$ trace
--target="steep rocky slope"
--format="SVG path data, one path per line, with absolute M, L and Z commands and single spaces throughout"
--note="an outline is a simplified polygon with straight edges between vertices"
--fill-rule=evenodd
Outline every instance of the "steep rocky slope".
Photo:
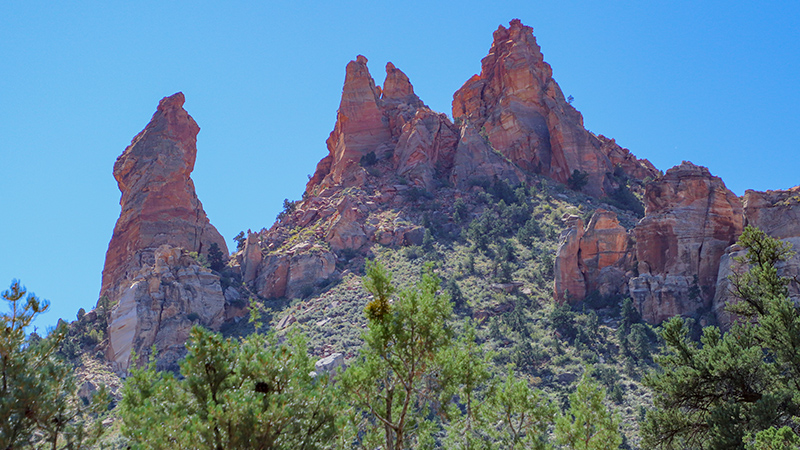
M 432 111 L 418 98 L 406 74 L 389 62 L 382 88 L 373 81 L 363 55 L 347 64 L 343 92 L 335 126 L 327 142 L 329 154 L 319 162 L 302 199 L 291 205 L 273 227 L 248 236 L 245 249 L 237 258 L 246 282 L 262 297 L 293 296 L 340 277 L 342 266 L 334 263 L 358 255 L 369 255 L 371 245 L 400 246 L 422 243 L 425 231 L 423 220 L 432 220 L 454 231 L 466 224 L 453 222 L 446 214 L 457 199 L 471 203 L 470 198 L 499 179 L 511 186 L 532 183 L 537 173 L 559 182 L 566 182 L 574 171 L 587 179 L 585 192 L 599 196 L 641 187 L 643 180 L 660 174 L 647 160 L 639 160 L 607 138 L 591 134 L 583 127 L 581 115 L 566 102 L 532 35 L 532 29 L 514 19 L 508 28 L 499 27 L 480 75 L 473 76 L 454 96 L 453 107 L 454 124 L 446 115 Z M 445 208 L 423 214 L 411 205 L 421 197 L 438 201 Z

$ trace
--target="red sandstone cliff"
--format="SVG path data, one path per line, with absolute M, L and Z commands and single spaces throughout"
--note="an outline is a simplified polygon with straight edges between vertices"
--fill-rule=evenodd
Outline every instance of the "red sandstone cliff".
M 607 138 L 595 136 L 584 128 L 582 115 L 567 102 L 559 86 L 552 77 L 552 69 L 545 61 L 530 27 L 524 26 L 515 18 L 507 29 L 501 25 L 494 33 L 494 39 L 488 55 L 483 59 L 481 73 L 472 77 L 453 95 L 453 117 L 458 121 L 465 122 L 486 137 L 493 147 L 524 170 L 543 174 L 562 183 L 566 182 L 574 170 L 587 173 L 590 180 L 585 190 L 593 195 L 609 194 L 618 187 L 609 175 L 617 164 L 630 176 L 640 180 L 657 175 L 657 170 L 646 160 L 639 160 Z
M 626 292 L 626 272 L 632 256 L 629 232 L 620 224 L 615 213 L 598 208 L 592 216 L 585 228 L 581 219 L 574 215 L 567 219 L 567 227 L 562 234 L 555 262 L 554 297 L 560 301 L 576 301 L 584 299 L 586 295 L 595 291 L 604 296 L 614 295 Z
M 185 323 L 177 327 L 190 328 L 191 321 L 178 315 L 194 312 L 201 316 L 207 326 L 219 326 L 224 303 L 218 278 L 189 258 L 181 256 L 180 251 L 206 254 L 211 244 L 217 244 L 223 253 L 227 255 L 225 240 L 210 223 L 195 192 L 194 185 L 190 177 L 196 159 L 196 137 L 200 128 L 183 108 L 184 94 L 178 93 L 161 100 L 150 122 L 132 141 L 115 163 L 113 172 L 121 192 L 121 212 L 108 248 L 102 279 L 101 296 L 108 296 L 111 305 L 115 305 L 110 325 L 109 358 L 125 368 L 131 347 L 141 354 L 141 348 L 160 342 L 157 336 L 160 332 L 170 334 L 168 321 L 173 317 Z M 181 296 L 167 295 L 160 291 L 173 282 L 178 283 L 175 288 L 184 292 L 182 303 L 178 301 Z M 194 279 L 200 278 L 204 287 L 194 291 L 185 287 L 192 283 L 186 269 L 195 274 Z M 148 282 L 149 288 L 143 290 L 140 281 L 158 279 L 164 283 Z M 184 269 L 181 275 L 169 275 L 180 267 Z
M 668 170 L 665 175 L 648 184 L 645 193 L 645 215 L 631 231 L 632 237 L 618 223 L 613 213 L 598 210 L 585 230 L 580 220 L 572 220 L 563 234 L 556 260 L 554 295 L 556 299 L 576 301 L 595 291 L 602 295 L 617 294 L 630 295 L 645 320 L 655 324 L 675 315 L 689 316 L 720 310 L 721 299 L 718 294 L 718 279 L 722 279 L 720 262 L 729 246 L 734 243 L 742 231 L 743 219 L 742 203 L 719 178 L 711 175 L 708 169 L 685 162 Z M 757 217 L 771 217 L 770 210 L 764 209 Z M 755 204 L 756 194 L 749 194 Z M 782 212 L 778 217 L 790 217 Z
M 657 323 L 675 315 L 690 315 L 700 310 L 710 310 L 715 294 L 720 260 L 726 248 L 735 242 L 743 228 L 742 203 L 725 185 L 720 178 L 711 175 L 708 169 L 685 162 L 668 170 L 664 176 L 648 185 L 645 195 L 646 215 L 634 229 L 639 275 L 629 281 L 630 294 L 643 317 L 652 323 Z

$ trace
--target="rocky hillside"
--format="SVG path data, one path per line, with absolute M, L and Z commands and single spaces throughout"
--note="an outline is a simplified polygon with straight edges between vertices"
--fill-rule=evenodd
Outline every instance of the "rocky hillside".
M 800 240 L 798 191 L 748 192 L 742 201 L 706 169 L 686 162 L 663 173 L 609 139 L 585 130 L 581 114 L 565 98 L 528 27 L 516 20 L 498 28 L 481 69 L 454 94 L 452 117 L 432 110 L 417 96 L 406 74 L 389 62 L 382 86 L 375 83 L 364 55 L 349 62 L 333 131 L 327 141 L 328 155 L 319 162 L 300 200 L 288 203 L 273 226 L 244 234 L 230 258 L 224 240 L 206 218 L 190 177 L 195 158 L 198 126 L 183 108 L 182 93 L 163 99 L 151 121 L 119 158 L 113 170 L 122 192 L 121 211 L 107 255 L 100 298 L 112 309 L 103 346 L 107 359 L 121 372 L 130 365 L 130 350 L 145 356 L 155 344 L 162 367 L 175 367 L 191 325 L 197 323 L 215 330 L 246 330 L 240 323 L 248 297 L 272 309 L 272 325 L 282 330 L 296 322 L 310 329 L 318 355 L 357 351 L 363 293 L 356 283 L 366 258 L 383 258 L 401 272 L 411 270 L 418 260 L 435 261 L 463 315 L 487 324 L 486 334 L 501 348 L 532 344 L 529 330 L 509 340 L 488 329 L 502 317 L 547 322 L 539 308 L 557 312 L 551 301 L 619 308 L 619 300 L 627 296 L 644 319 L 654 325 L 673 315 L 694 316 L 705 322 L 729 322 L 721 307 L 729 297 L 725 281 L 737 249 L 732 246 L 745 224 L 758 225 L 774 236 L 794 242 Z M 800 273 L 797 260 L 786 262 L 785 273 Z M 541 369 L 542 358 L 529 356 L 530 363 Z M 548 377 L 562 370 L 547 369 Z M 614 356 L 600 351 L 599 358 Z

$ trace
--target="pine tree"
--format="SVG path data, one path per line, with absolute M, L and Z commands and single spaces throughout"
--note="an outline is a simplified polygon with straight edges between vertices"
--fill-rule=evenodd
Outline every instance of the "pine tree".
M 689 329 L 681 318 L 674 318 L 664 324 L 661 334 L 665 344 L 665 351 L 657 360 L 662 369 L 646 378 L 645 383 L 654 390 L 654 409 L 649 411 L 643 427 L 643 447 L 651 448 L 744 449 L 747 437 L 771 428 L 789 427 L 796 435 L 799 430 L 792 417 L 800 415 L 800 310 L 788 297 L 788 279 L 778 275 L 776 264 L 791 256 L 790 247 L 755 228 L 747 227 L 737 243 L 748 250 L 744 257 L 737 258 L 738 267 L 731 278 L 732 292 L 740 300 L 727 308 L 739 318 L 725 334 L 713 326 L 705 327 L 699 343 L 689 339 Z
M 154 358 L 146 368 L 133 369 L 124 386 L 120 414 L 123 420 L 123 432 L 131 441 L 134 449 L 301 449 L 306 450 L 326 448 L 335 435 L 333 400 L 326 378 L 315 379 L 310 374 L 313 364 L 309 358 L 304 341 L 299 335 L 293 335 L 284 343 L 279 343 L 275 334 L 254 333 L 241 340 L 225 339 L 219 334 L 194 326 L 187 344 L 188 355 L 180 364 L 181 379 L 177 379 L 172 373 L 156 371 Z
M 622 443 L 622 437 L 619 431 L 620 421 L 619 415 L 608 409 L 604 402 L 606 397 L 604 390 L 596 382 L 591 380 L 588 372 L 585 372 L 574 393 L 569 396 L 570 407 L 567 412 L 556 419 L 555 433 L 556 441 L 566 449 L 575 450 L 594 450 L 617 449 Z
M 11 311 L 0 316 L 0 448 L 7 449 L 29 447 L 56 449 L 72 449 L 93 445 L 103 432 L 98 416 L 108 405 L 106 389 L 99 389 L 90 403 L 86 406 L 77 394 L 77 387 L 72 366 L 57 357 L 57 351 L 67 332 L 67 326 L 64 322 L 42 339 L 35 333 L 28 335 L 27 330 L 38 315 L 47 311 L 50 304 L 32 294 L 28 294 L 18 281 L 13 281 L 9 290 L 2 292 L 2 298 L 9 302 Z
M 426 420 L 435 408 L 434 400 L 445 388 L 438 376 L 437 355 L 452 344 L 452 333 L 447 322 L 452 313 L 452 306 L 447 295 L 436 295 L 441 281 L 433 272 L 431 266 L 427 266 L 415 288 L 402 291 L 390 302 L 394 287 L 391 283 L 391 277 L 379 263 L 370 263 L 363 285 L 373 294 L 373 299 L 367 306 L 366 313 L 369 323 L 368 331 L 364 334 L 365 345 L 361 350 L 359 357 L 340 378 L 339 383 L 343 396 L 347 396 L 356 409 L 355 417 L 365 417 L 358 425 L 363 432 L 360 436 L 362 443 L 374 442 L 388 450 L 399 450 L 420 446 L 430 437 L 432 423 Z

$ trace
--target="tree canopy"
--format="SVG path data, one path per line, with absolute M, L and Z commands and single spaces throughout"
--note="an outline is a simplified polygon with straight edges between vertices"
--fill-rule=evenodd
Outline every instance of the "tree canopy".
M 654 409 L 648 412 L 643 428 L 643 445 L 648 448 L 736 449 L 762 442 L 769 436 L 763 433 L 759 439 L 752 438 L 765 431 L 785 433 L 787 429 L 797 434 L 800 428 L 794 418 L 800 414 L 800 310 L 788 296 L 789 279 L 778 275 L 777 265 L 791 255 L 790 246 L 748 226 L 737 243 L 746 250 L 746 255 L 736 258 L 737 267 L 730 279 L 733 286 L 731 292 L 739 300 L 727 306 L 737 319 L 725 334 L 716 326 L 705 327 L 699 343 L 690 339 L 687 324 L 679 316 L 664 323 L 661 334 L 666 346 L 665 351 L 657 360 L 662 368 L 647 378 L 646 383 L 654 392 Z
M 77 386 L 72 366 L 58 357 L 56 352 L 67 331 L 66 326 L 63 322 L 44 337 L 27 332 L 35 318 L 48 310 L 50 303 L 26 292 L 19 281 L 13 281 L 9 289 L 1 294 L 9 304 L 11 312 L 0 314 L 0 448 L 7 449 L 30 447 L 57 449 L 74 449 L 92 445 L 103 432 L 98 416 L 108 405 L 106 390 L 99 389 L 90 403 L 86 404 L 77 396 Z

